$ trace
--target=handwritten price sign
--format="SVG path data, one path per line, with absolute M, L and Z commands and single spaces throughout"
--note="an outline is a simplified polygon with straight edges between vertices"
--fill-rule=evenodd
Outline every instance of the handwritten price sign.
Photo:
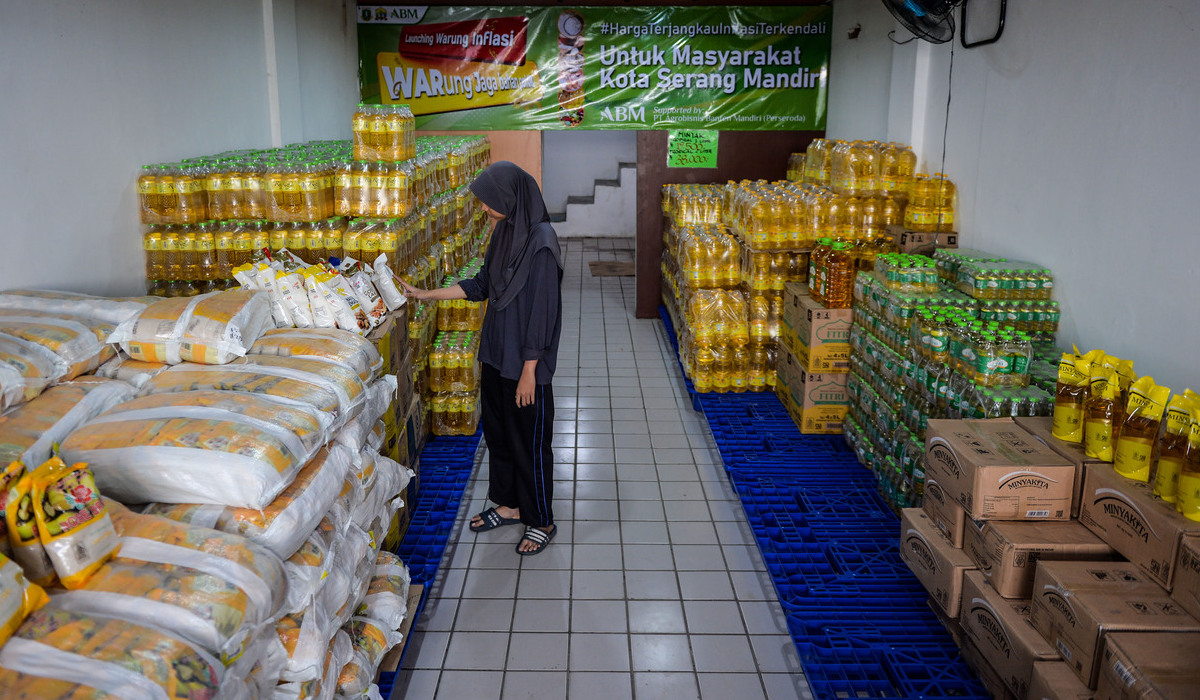
M 668 167 L 703 168 L 716 168 L 718 152 L 718 130 L 671 130 L 668 136 Z

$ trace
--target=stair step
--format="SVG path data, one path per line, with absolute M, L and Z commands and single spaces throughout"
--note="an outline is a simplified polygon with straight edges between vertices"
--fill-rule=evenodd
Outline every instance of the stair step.
M 572 204 L 583 204 L 587 205 L 594 204 L 595 199 L 594 196 L 570 195 L 567 199 L 568 206 Z
M 594 181 L 594 187 L 620 187 L 621 181 L 618 177 L 615 179 L 599 179 Z
M 561 223 L 566 221 L 567 217 L 565 212 L 560 213 L 550 213 L 550 221 L 553 223 Z
M 619 169 L 631 168 L 636 169 L 638 164 L 635 162 L 620 162 L 618 165 Z

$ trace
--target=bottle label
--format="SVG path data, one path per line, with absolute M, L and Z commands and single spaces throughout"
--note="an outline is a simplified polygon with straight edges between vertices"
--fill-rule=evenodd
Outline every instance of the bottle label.
M 1200 521 L 1200 475 L 1194 474 L 1185 474 L 1181 473 L 1178 478 L 1176 495 L 1177 501 L 1177 509 L 1186 517 L 1195 521 Z
M 1153 442 L 1144 438 L 1128 437 L 1122 434 L 1117 443 L 1114 458 L 1114 469 L 1120 474 L 1128 478 L 1146 483 L 1148 480 L 1153 450 Z
M 143 246 L 145 251 L 158 251 L 163 249 L 163 242 L 161 238 L 157 236 L 146 236 L 143 240 Z
M 1183 459 L 1176 457 L 1160 457 L 1157 463 L 1153 493 L 1168 503 L 1174 503 L 1177 499 L 1179 479 L 1183 464 Z
M 1013 374 L 1026 374 L 1028 371 L 1029 358 L 1022 354 L 1012 355 L 1011 370 Z
M 1054 407 L 1052 426 L 1052 435 L 1057 438 L 1066 442 L 1081 443 L 1083 439 L 1083 423 L 1084 411 L 1081 405 L 1073 404 L 1066 404 L 1056 403 Z
M 1112 420 L 1090 419 L 1085 421 L 1084 434 L 1084 447 L 1087 456 L 1107 462 L 1113 462 L 1112 429 Z
M 140 179 L 137 184 L 138 195 L 158 194 L 159 190 L 157 183 L 151 179 Z

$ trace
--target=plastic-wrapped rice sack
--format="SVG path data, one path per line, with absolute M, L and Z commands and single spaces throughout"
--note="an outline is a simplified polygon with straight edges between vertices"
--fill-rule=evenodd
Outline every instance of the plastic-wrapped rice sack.
M 240 538 L 206 528 L 195 527 L 148 515 L 139 515 L 117 507 L 122 534 L 122 553 L 90 578 L 82 589 L 52 596 L 51 606 L 91 614 L 99 614 L 159 627 L 219 657 L 225 664 L 241 657 L 263 627 L 273 622 L 282 599 L 279 589 L 284 579 L 282 564 L 274 555 Z
M 66 461 L 90 463 L 102 492 L 125 503 L 207 503 L 246 508 L 265 509 L 291 482 L 299 470 L 329 438 L 329 417 L 308 407 L 287 406 L 258 395 L 221 391 L 194 391 L 140 397 L 118 405 L 82 425 L 62 443 L 61 454 Z
M 18 459 L 31 470 L 50 458 L 53 445 L 60 443 L 79 425 L 114 406 L 133 397 L 134 390 L 130 385 L 118 381 L 93 377 L 82 377 L 53 386 L 31 401 L 0 417 L 0 466 Z
M 348 635 L 339 628 L 333 636 L 325 650 L 320 678 L 308 681 L 283 683 L 275 688 L 273 696 L 274 700 L 331 700 L 334 696 L 340 670 L 351 657 L 353 648 Z
M 370 582 L 373 576 L 374 568 L 371 557 L 373 550 L 369 548 L 361 559 L 357 560 L 356 565 L 349 581 L 349 587 L 350 593 L 334 614 L 335 619 L 339 626 L 348 622 L 355 615 L 369 588 Z
M 48 598 L 41 587 L 27 580 L 20 566 L 9 558 L 0 556 L 0 647 L 11 636 L 29 615 L 43 606 Z
M 326 516 L 320 522 L 316 528 L 306 539 L 297 552 L 290 557 L 284 564 L 287 580 L 287 595 L 283 608 L 286 613 L 298 612 L 310 603 L 335 564 L 336 554 L 335 545 L 343 526 L 337 526 Z
M 230 672 L 245 678 L 252 698 L 270 697 L 279 681 L 280 675 L 287 661 L 286 653 L 273 625 L 267 625 L 249 642 L 245 653 L 228 666 Z
M 58 355 L 68 366 L 64 379 L 70 379 L 92 371 L 115 355 L 115 349 L 106 343 L 107 336 L 115 329 L 114 324 L 106 323 L 92 319 L 39 312 L 11 311 L 0 310 L 0 334 L 16 337 L 41 345 Z
M 351 661 L 344 666 L 339 677 L 337 693 L 341 695 L 360 696 L 367 692 L 385 655 L 395 646 L 401 642 L 404 637 L 399 632 L 388 628 L 381 622 L 367 617 L 355 616 L 342 627 L 351 639 L 353 650 Z
M 372 343 L 359 335 L 338 329 L 277 329 L 267 330 L 247 351 L 247 355 L 308 356 L 322 357 L 352 368 L 364 382 L 372 380 L 383 367 L 383 360 Z
M 111 618 L 46 607 L 31 615 L 12 638 L 0 649 L 0 696 L 10 700 L 72 700 L 139 697 L 178 700 L 216 699 L 247 700 L 250 694 L 243 680 L 226 671 L 221 662 L 210 654 L 160 629 Z
M 69 367 L 60 357 L 41 345 L 16 337 L 0 334 L 0 411 L 32 399 L 41 393 L 45 388 L 66 375 Z
M 10 311 L 15 310 L 28 311 L 84 317 L 115 325 L 135 315 L 160 299 L 152 297 L 107 298 L 69 292 L 41 290 L 9 290 L 0 293 L 0 310 Z
M 341 425 L 361 411 L 368 396 L 363 383 L 351 369 L 323 358 L 309 357 L 281 357 L 258 355 L 221 365 L 202 365 L 191 363 L 176 365 L 152 378 L 143 390 L 143 395 L 196 390 L 218 390 L 251 393 L 270 397 L 284 402 L 305 404 L 335 416 L 334 425 Z
M 304 467 L 289 486 L 264 509 L 238 508 L 198 504 L 151 504 L 143 512 L 244 536 L 269 549 L 283 560 L 295 554 L 337 498 L 353 459 L 353 454 L 345 447 L 335 444 L 331 447 L 321 449 Z
M 171 366 L 165 363 L 134 360 L 123 352 L 118 351 L 115 357 L 101 365 L 95 372 L 96 376 L 123 381 L 131 385 L 137 389 L 141 389 L 150 379 Z
M 288 660 L 281 674 L 281 680 L 285 682 L 307 681 L 321 679 L 324 669 L 326 652 L 329 641 L 340 626 L 336 624 L 332 614 L 326 607 L 325 601 L 319 597 L 301 612 L 286 615 L 277 622 L 276 631 L 288 656 Z
M 373 521 L 383 516 L 390 502 L 401 497 L 410 480 L 412 472 L 385 456 L 362 453 L 363 467 L 359 470 L 357 477 L 363 485 L 365 496 L 351 512 L 351 520 L 364 529 Z
M 377 555 L 374 573 L 365 597 L 356 614 L 378 620 L 391 629 L 399 629 L 407 615 L 407 601 L 411 578 L 407 567 L 398 556 L 390 552 L 382 551 Z
M 132 359 L 173 364 L 187 361 L 205 364 L 224 364 L 237 357 L 245 355 L 247 350 L 271 324 L 270 306 L 267 294 L 246 290 L 227 290 L 190 297 L 165 299 L 155 303 L 120 324 L 107 341 L 117 343 Z

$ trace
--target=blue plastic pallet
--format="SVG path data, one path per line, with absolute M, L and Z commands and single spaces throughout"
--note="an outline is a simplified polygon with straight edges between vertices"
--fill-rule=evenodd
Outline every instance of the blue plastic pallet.
M 860 698 L 963 698 L 984 700 L 990 696 L 964 661 L 940 621 L 928 606 L 928 595 L 898 556 L 899 521 L 879 495 L 875 475 L 860 464 L 841 436 L 802 436 L 774 394 L 702 394 L 686 383 L 693 406 L 706 417 L 732 485 L 740 498 L 788 620 L 788 626 L 814 697 L 823 699 Z M 669 315 L 662 306 L 659 311 L 678 356 L 678 344 Z

